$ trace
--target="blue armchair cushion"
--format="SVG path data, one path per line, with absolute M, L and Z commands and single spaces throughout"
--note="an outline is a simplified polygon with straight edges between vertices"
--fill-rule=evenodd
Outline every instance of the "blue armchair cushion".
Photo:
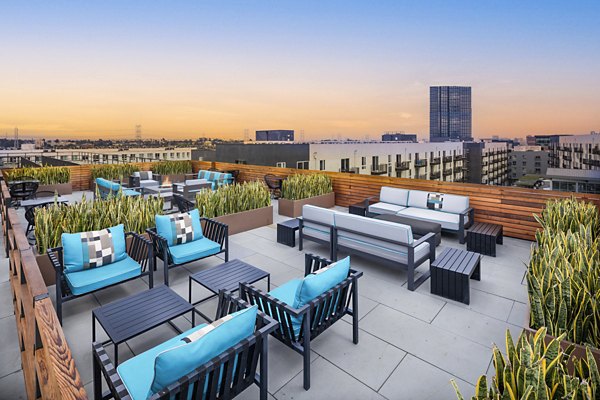
M 118 183 L 102 178 L 96 178 L 96 185 L 111 191 L 117 192 L 121 189 L 121 185 Z
M 207 238 L 202 238 L 202 239 L 179 245 L 169 246 L 169 250 L 174 264 L 182 264 L 216 254 L 221 251 L 221 245 Z
M 296 295 L 303 282 L 303 279 L 294 279 L 270 291 L 268 294 L 293 308 L 298 308 L 297 304 Z M 300 333 L 302 319 L 299 317 L 290 316 L 292 323 L 292 328 L 296 337 Z M 279 313 L 278 309 L 276 317 L 278 321 L 282 321 L 282 317 Z M 272 312 L 268 314 L 275 316 L 275 313 Z M 282 329 L 281 324 L 278 329 Z
M 310 274 L 305 277 L 297 291 L 294 305 L 295 309 L 301 307 L 332 288 L 348 277 L 350 266 L 350 258 L 347 257 L 339 261 L 330 265 L 325 269 L 317 271 L 317 273 Z
M 187 213 L 183 213 L 167 215 L 156 215 L 155 217 L 156 229 L 158 234 L 166 239 L 168 245 L 171 246 L 192 242 L 203 238 L 202 229 L 198 210 L 194 209 Z
M 122 363 L 117 367 L 117 371 L 133 400 L 146 400 L 151 392 L 151 388 L 154 375 L 154 362 L 158 354 L 180 345 L 183 338 L 195 331 L 203 328 L 207 324 L 201 324 L 142 353 Z
M 123 224 L 97 231 L 74 233 L 62 233 L 61 238 L 63 248 L 64 266 L 66 272 L 73 272 L 86 270 L 104 266 L 122 260 L 126 257 L 126 244 Z
M 71 291 L 74 295 L 81 295 L 87 293 L 139 276 L 141 273 L 141 268 L 140 264 L 128 256 L 126 258 L 102 267 L 72 272 L 68 272 L 64 274 L 66 282 Z
M 129 189 L 124 189 L 122 193 L 126 196 L 140 196 L 141 194 L 141 193 L 135 190 Z
M 155 393 L 202 365 L 254 333 L 257 314 L 257 305 L 234 313 L 225 320 L 215 326 L 203 335 L 196 335 L 197 330 L 184 336 L 184 338 L 195 338 L 189 343 L 182 339 L 176 346 L 158 353 L 154 361 L 154 376 L 151 387 L 151 392 Z

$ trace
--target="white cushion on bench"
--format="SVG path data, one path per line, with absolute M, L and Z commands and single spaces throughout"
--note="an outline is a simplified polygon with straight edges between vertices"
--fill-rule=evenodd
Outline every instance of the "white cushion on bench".
M 398 215 L 406 216 L 420 220 L 439 223 L 443 229 L 447 229 L 457 231 L 459 228 L 460 215 L 441 211 L 437 211 L 425 208 L 409 207 L 399 212 Z
M 370 205 L 369 206 L 368 211 L 372 213 L 381 214 L 395 214 L 400 211 L 406 208 L 406 207 L 394 204 L 393 204 L 381 202 Z
M 406 207 L 408 200 L 409 190 L 383 186 L 385 187 L 381 187 L 380 194 L 379 198 L 380 202 L 385 203 L 397 205 Z

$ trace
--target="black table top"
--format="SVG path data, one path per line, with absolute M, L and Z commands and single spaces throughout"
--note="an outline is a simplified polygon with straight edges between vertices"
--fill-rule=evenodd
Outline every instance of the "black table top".
M 269 273 L 236 259 L 231 261 L 218 265 L 191 275 L 190 279 L 200 284 L 212 292 L 216 294 L 221 290 L 234 291 L 239 289 L 239 283 L 247 283 L 251 284 L 269 276 Z
M 295 218 L 293 219 L 288 220 L 278 223 L 278 224 L 286 227 L 295 229 L 299 229 L 299 219 Z
M 503 226 L 495 224 L 489 223 L 476 222 L 468 229 L 467 233 L 475 234 L 488 235 L 498 235 Z
M 444 249 L 440 256 L 430 265 L 434 267 L 454 271 L 458 273 L 467 273 L 476 266 L 480 259 L 480 254 L 464 250 L 449 247 Z
M 193 306 L 168 287 L 162 285 L 100 307 L 93 310 L 94 317 L 101 325 L 113 343 L 121 343 L 193 310 Z

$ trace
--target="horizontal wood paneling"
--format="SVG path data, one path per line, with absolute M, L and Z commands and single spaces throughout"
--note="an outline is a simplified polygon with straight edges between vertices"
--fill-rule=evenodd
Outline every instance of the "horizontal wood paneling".
M 220 170 L 240 170 L 239 179 L 243 181 L 263 180 L 266 173 L 284 177 L 296 173 L 304 174 L 325 173 L 332 177 L 334 190 L 336 194 L 336 204 L 345 207 L 363 200 L 368 197 L 377 195 L 383 185 L 408 189 L 429 191 L 470 196 L 470 205 L 475 209 L 475 221 L 495 223 L 502 225 L 506 236 L 533 240 L 535 232 L 539 226 L 532 215 L 540 213 L 549 199 L 566 198 L 573 196 L 580 200 L 592 202 L 600 208 L 600 195 L 552 191 L 546 191 L 520 188 L 422 180 L 390 177 L 303 170 L 247 165 L 223 163 L 214 163 L 215 167 Z M 194 170 L 210 168 L 213 163 L 198 161 L 194 161 Z

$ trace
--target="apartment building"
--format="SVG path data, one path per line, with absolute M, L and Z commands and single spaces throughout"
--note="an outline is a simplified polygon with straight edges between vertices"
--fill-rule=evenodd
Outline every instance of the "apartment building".
M 272 143 L 266 144 L 259 143 L 247 144 L 217 144 L 214 161 L 294 168 L 375 175 L 383 175 L 396 177 L 448 181 L 463 181 L 463 163 L 464 159 L 462 143 L 456 142 L 434 143 L 414 143 L 394 142 L 324 141 L 318 142 L 295 144 Z
M 466 172 L 465 177 L 465 181 L 471 183 L 477 183 L 493 185 L 506 185 L 509 183 L 508 176 L 508 156 L 512 145 L 508 142 L 480 141 L 482 142 L 465 142 L 463 143 L 466 160 L 465 167 Z
M 551 166 L 555 168 L 582 170 L 600 171 L 600 132 L 587 135 L 561 136 L 556 144 L 555 142 L 551 148 Z
M 549 163 L 549 150 L 544 150 L 542 146 L 515 146 L 509 154 L 509 162 L 508 166 L 509 170 L 509 181 L 511 184 L 515 182 L 525 175 L 535 175 L 542 176 L 546 174 Z

